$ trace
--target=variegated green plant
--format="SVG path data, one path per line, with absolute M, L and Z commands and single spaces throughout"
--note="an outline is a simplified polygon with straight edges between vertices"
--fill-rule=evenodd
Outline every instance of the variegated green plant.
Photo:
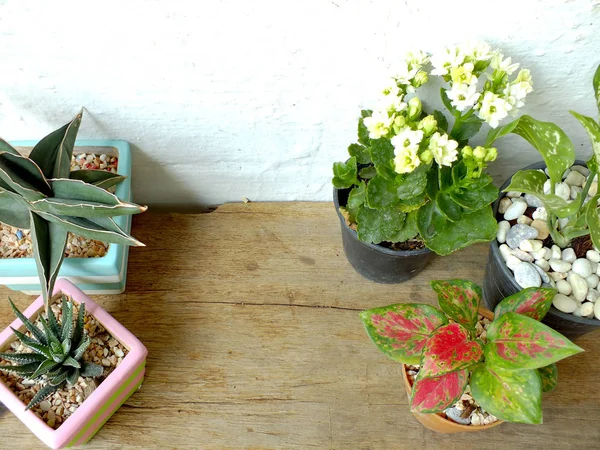
M 378 348 L 389 357 L 404 364 L 421 365 L 412 389 L 410 405 L 412 411 L 423 413 L 439 413 L 452 406 L 461 396 L 469 384 L 474 398 L 484 410 L 505 421 L 537 424 L 542 422 L 541 399 L 542 393 L 553 389 L 557 382 L 556 362 L 583 350 L 555 331 L 540 322 L 549 309 L 556 291 L 543 288 L 528 288 L 505 299 L 496 306 L 494 319 L 487 331 L 487 343 L 477 338 L 476 327 L 482 290 L 476 284 L 465 280 L 432 281 L 432 288 L 437 292 L 440 309 L 424 304 L 399 304 L 362 311 L 361 318 L 369 336 Z
M 24 346 L 32 352 L 12 353 L 0 353 L 0 358 L 16 363 L 13 365 L 0 365 L 0 370 L 11 373 L 28 380 L 39 380 L 43 381 L 43 386 L 34 396 L 27 406 L 26 410 L 34 406 L 55 392 L 66 384 L 70 386 L 76 384 L 79 376 L 90 377 L 97 377 L 103 374 L 103 368 L 91 362 L 82 361 L 83 356 L 91 341 L 84 328 L 85 304 L 81 303 L 74 325 L 73 308 L 73 303 L 62 296 L 62 319 L 59 323 L 52 309 L 48 307 L 46 319 L 41 315 L 38 319 L 42 326 L 41 330 L 17 309 L 13 302 L 9 300 L 11 307 L 30 334 L 29 336 L 13 328 L 14 333 Z
M 600 172 L 600 124 L 590 117 L 571 111 L 583 126 L 590 138 L 593 152 L 586 165 L 591 172 L 583 189 L 574 200 L 566 200 L 555 194 L 557 183 L 562 182 L 563 174 L 575 163 L 575 150 L 574 145 L 562 129 L 553 123 L 539 121 L 529 116 L 524 116 L 504 126 L 491 131 L 488 135 L 486 145 L 492 145 L 497 138 L 512 133 L 521 136 L 537 149 L 546 163 L 550 184 L 549 189 L 543 189 L 548 178 L 538 170 L 521 170 L 513 176 L 510 184 L 504 191 L 516 191 L 533 195 L 542 201 L 548 213 L 547 223 L 553 242 L 563 248 L 568 247 L 574 238 L 589 235 L 595 247 L 600 247 L 600 219 L 597 208 L 600 195 L 594 195 L 589 201 L 587 197 L 596 175 Z M 595 73 L 592 83 L 598 109 L 600 113 L 600 64 Z M 563 224 L 559 224 L 559 219 L 565 219 Z
M 22 229 L 31 229 L 33 252 L 36 262 L 46 308 L 64 258 L 68 231 L 83 237 L 109 243 L 137 246 L 143 245 L 120 228 L 111 217 L 135 214 L 145 211 L 146 207 L 124 202 L 106 190 L 123 180 L 124 176 L 99 170 L 82 170 L 71 172 L 70 167 L 76 137 L 82 117 L 81 111 L 72 121 L 42 139 L 33 149 L 28 157 L 20 154 L 7 142 L 0 138 L 0 222 Z

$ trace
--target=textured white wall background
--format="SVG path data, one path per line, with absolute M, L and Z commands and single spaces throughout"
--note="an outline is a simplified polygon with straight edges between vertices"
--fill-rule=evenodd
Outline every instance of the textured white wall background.
M 82 105 L 87 111 L 80 138 L 120 138 L 133 143 L 135 200 L 155 206 L 185 207 L 242 200 L 329 200 L 331 192 L 330 181 L 331 162 L 344 159 L 346 146 L 354 140 L 359 108 L 371 106 L 386 66 L 419 43 L 426 51 L 469 38 L 484 38 L 532 70 L 535 86 L 525 110 L 539 119 L 556 121 L 566 130 L 583 156 L 589 153 L 587 139 L 567 109 L 596 117 L 590 79 L 600 59 L 600 0 L 330 0 L 279 1 L 275 0 L 225 0 L 221 1 L 143 0 L 89 2 L 60 0 L 0 0 L 0 132 L 5 139 L 36 139 L 69 120 Z M 521 166 L 538 159 L 535 152 L 517 138 L 508 138 L 501 147 L 501 157 L 492 170 L 499 180 Z

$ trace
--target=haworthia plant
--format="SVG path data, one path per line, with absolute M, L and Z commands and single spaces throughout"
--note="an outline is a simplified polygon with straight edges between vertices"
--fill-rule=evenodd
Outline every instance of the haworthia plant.
M 20 155 L 8 142 L 0 139 L 0 221 L 18 228 L 31 229 L 33 249 L 45 303 L 47 308 L 60 268 L 64 259 L 68 231 L 84 237 L 110 243 L 137 246 L 144 245 L 122 230 L 111 218 L 116 216 L 136 214 L 145 211 L 146 207 L 122 201 L 106 189 L 125 179 L 122 175 L 95 170 L 82 170 L 70 173 L 70 165 L 77 134 L 83 113 L 79 112 L 72 121 L 45 137 L 35 146 L 28 157 Z
M 440 310 L 427 304 L 400 304 L 377 308 L 361 312 L 361 316 L 369 336 L 378 348 L 392 359 L 407 364 L 420 364 L 420 369 L 412 388 L 410 403 L 412 412 L 438 413 L 453 405 L 460 397 L 469 383 L 474 399 L 485 409 L 502 420 L 535 424 L 542 422 L 541 393 L 552 390 L 557 382 L 556 362 L 583 350 L 558 333 L 539 322 L 548 310 L 556 291 L 543 288 L 530 288 L 503 300 L 496 308 L 494 320 L 487 331 L 486 344 L 477 338 L 476 323 L 481 295 L 480 286 L 466 280 L 438 280 L 430 283 L 438 295 Z

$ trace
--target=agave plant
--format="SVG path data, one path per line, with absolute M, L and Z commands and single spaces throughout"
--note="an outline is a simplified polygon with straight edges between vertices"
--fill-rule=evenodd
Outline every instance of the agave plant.
M 465 280 L 432 281 L 431 286 L 437 293 L 440 310 L 428 304 L 399 304 L 363 311 L 361 316 L 369 336 L 379 349 L 391 358 L 402 363 L 420 365 L 420 369 L 413 385 L 410 405 L 412 412 L 439 413 L 452 406 L 470 384 L 472 396 L 484 410 L 505 421 L 537 424 L 542 422 L 541 393 L 554 389 L 557 382 L 556 362 L 583 350 L 558 333 L 540 322 L 549 309 L 556 290 L 541 288 L 529 288 L 505 299 L 496 306 L 493 321 L 487 331 L 487 343 L 477 338 L 476 329 L 479 305 L 482 293 L 480 286 Z
M 43 331 L 35 325 L 17 309 L 13 302 L 9 299 L 11 307 L 15 314 L 19 318 L 30 333 L 31 337 L 13 328 L 13 332 L 25 347 L 29 348 L 33 352 L 15 353 L 0 353 L 1 358 L 16 363 L 16 365 L 0 365 L 0 370 L 12 373 L 25 379 L 34 380 L 45 380 L 44 385 L 35 395 L 25 409 L 30 409 L 66 384 L 74 385 L 80 376 L 89 377 L 96 377 L 102 375 L 103 368 L 93 363 L 82 361 L 83 356 L 91 341 L 84 328 L 85 304 L 80 304 L 78 315 L 74 327 L 73 322 L 73 303 L 62 296 L 62 319 L 60 325 L 52 309 L 48 307 L 46 320 L 41 314 L 38 319 L 42 326 Z
M 15 148 L 0 138 L 0 221 L 12 226 L 31 230 L 34 253 L 46 308 L 64 258 L 68 231 L 83 237 L 109 243 L 137 246 L 144 245 L 125 232 L 112 220 L 114 216 L 135 214 L 145 211 L 146 207 L 122 201 L 106 190 L 123 180 L 123 176 L 99 170 L 83 170 L 69 172 L 76 137 L 82 117 L 82 111 L 69 123 L 45 137 L 34 147 L 29 157 L 19 154 Z

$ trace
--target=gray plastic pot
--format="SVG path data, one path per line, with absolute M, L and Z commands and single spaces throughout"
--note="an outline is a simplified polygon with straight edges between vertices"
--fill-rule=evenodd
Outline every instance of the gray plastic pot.
M 364 243 L 358 239 L 357 232 L 349 227 L 339 210 L 340 206 L 346 205 L 350 189 L 339 190 L 334 188 L 333 195 L 334 204 L 340 221 L 343 246 L 346 257 L 355 270 L 364 277 L 372 281 L 389 284 L 404 282 L 421 272 L 435 254 L 427 248 L 409 251 L 394 250 L 380 245 Z
M 499 249 L 498 241 L 494 239 L 490 245 L 490 250 L 485 275 L 483 288 L 484 296 L 484 302 L 487 308 L 493 311 L 496 305 L 505 298 L 522 290 L 515 280 L 512 271 L 507 267 Z M 600 320 L 580 317 L 562 312 L 552 306 L 542 322 L 569 338 L 575 338 L 600 328 Z M 544 169 L 546 166 L 544 162 L 539 162 L 523 168 L 523 170 L 538 169 Z M 500 200 L 505 196 L 502 192 L 499 197 L 493 205 L 493 211 L 496 216 Z M 505 181 L 500 190 L 506 189 L 512 177 Z M 577 160 L 576 164 L 585 166 L 585 162 Z

